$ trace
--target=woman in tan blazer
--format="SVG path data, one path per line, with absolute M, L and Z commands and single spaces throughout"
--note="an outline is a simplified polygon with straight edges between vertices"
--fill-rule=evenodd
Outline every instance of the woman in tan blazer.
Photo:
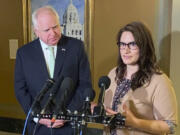
M 140 22 L 133 22 L 121 28 L 117 36 L 117 43 L 119 50 L 119 54 L 118 65 L 110 71 L 109 76 L 111 80 L 110 86 L 106 92 L 105 95 L 104 103 L 107 113 L 111 115 L 115 114 L 118 112 L 126 117 L 125 124 L 125 128 L 120 128 L 110 129 L 106 126 L 104 134 L 119 135 L 138 135 L 161 134 L 174 134 L 177 123 L 177 104 L 175 94 L 171 82 L 168 78 L 159 68 L 156 63 L 155 50 L 151 34 L 146 26 Z

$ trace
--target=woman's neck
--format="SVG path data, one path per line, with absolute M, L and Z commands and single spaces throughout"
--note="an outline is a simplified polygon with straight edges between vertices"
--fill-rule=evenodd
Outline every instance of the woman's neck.
M 126 78 L 131 80 L 132 75 L 138 71 L 139 67 L 137 64 L 135 65 L 127 65 Z

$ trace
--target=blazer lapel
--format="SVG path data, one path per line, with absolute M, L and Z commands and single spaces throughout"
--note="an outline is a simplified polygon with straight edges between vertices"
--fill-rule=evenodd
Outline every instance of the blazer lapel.
M 66 45 L 64 37 L 62 35 L 62 37 L 59 43 L 58 44 L 57 49 L 57 53 L 55 63 L 54 78 L 56 78 L 60 75 L 59 74 L 61 71 L 64 63 L 65 57 L 67 53 L 67 45 Z
M 34 46 L 35 48 L 34 52 L 33 53 L 34 57 L 35 55 L 36 57 L 35 61 L 36 59 L 37 69 L 38 69 L 40 74 L 44 76 L 46 77 L 44 78 L 49 78 L 48 70 L 47 67 L 44 56 L 40 43 L 39 39 L 38 39 Z

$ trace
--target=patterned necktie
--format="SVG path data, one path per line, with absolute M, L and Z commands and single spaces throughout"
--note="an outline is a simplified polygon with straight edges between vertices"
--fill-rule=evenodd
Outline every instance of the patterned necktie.
M 49 68 L 49 73 L 51 78 L 53 78 L 54 70 L 55 62 L 54 51 L 54 47 L 49 46 L 48 48 L 49 52 L 49 64 L 48 62 L 49 66 L 48 64 Z

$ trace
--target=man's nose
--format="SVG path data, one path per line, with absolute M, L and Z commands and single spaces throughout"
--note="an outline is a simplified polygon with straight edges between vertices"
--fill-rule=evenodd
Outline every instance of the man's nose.
M 52 27 L 50 30 L 51 31 L 49 31 L 51 35 L 55 35 L 55 31 Z

